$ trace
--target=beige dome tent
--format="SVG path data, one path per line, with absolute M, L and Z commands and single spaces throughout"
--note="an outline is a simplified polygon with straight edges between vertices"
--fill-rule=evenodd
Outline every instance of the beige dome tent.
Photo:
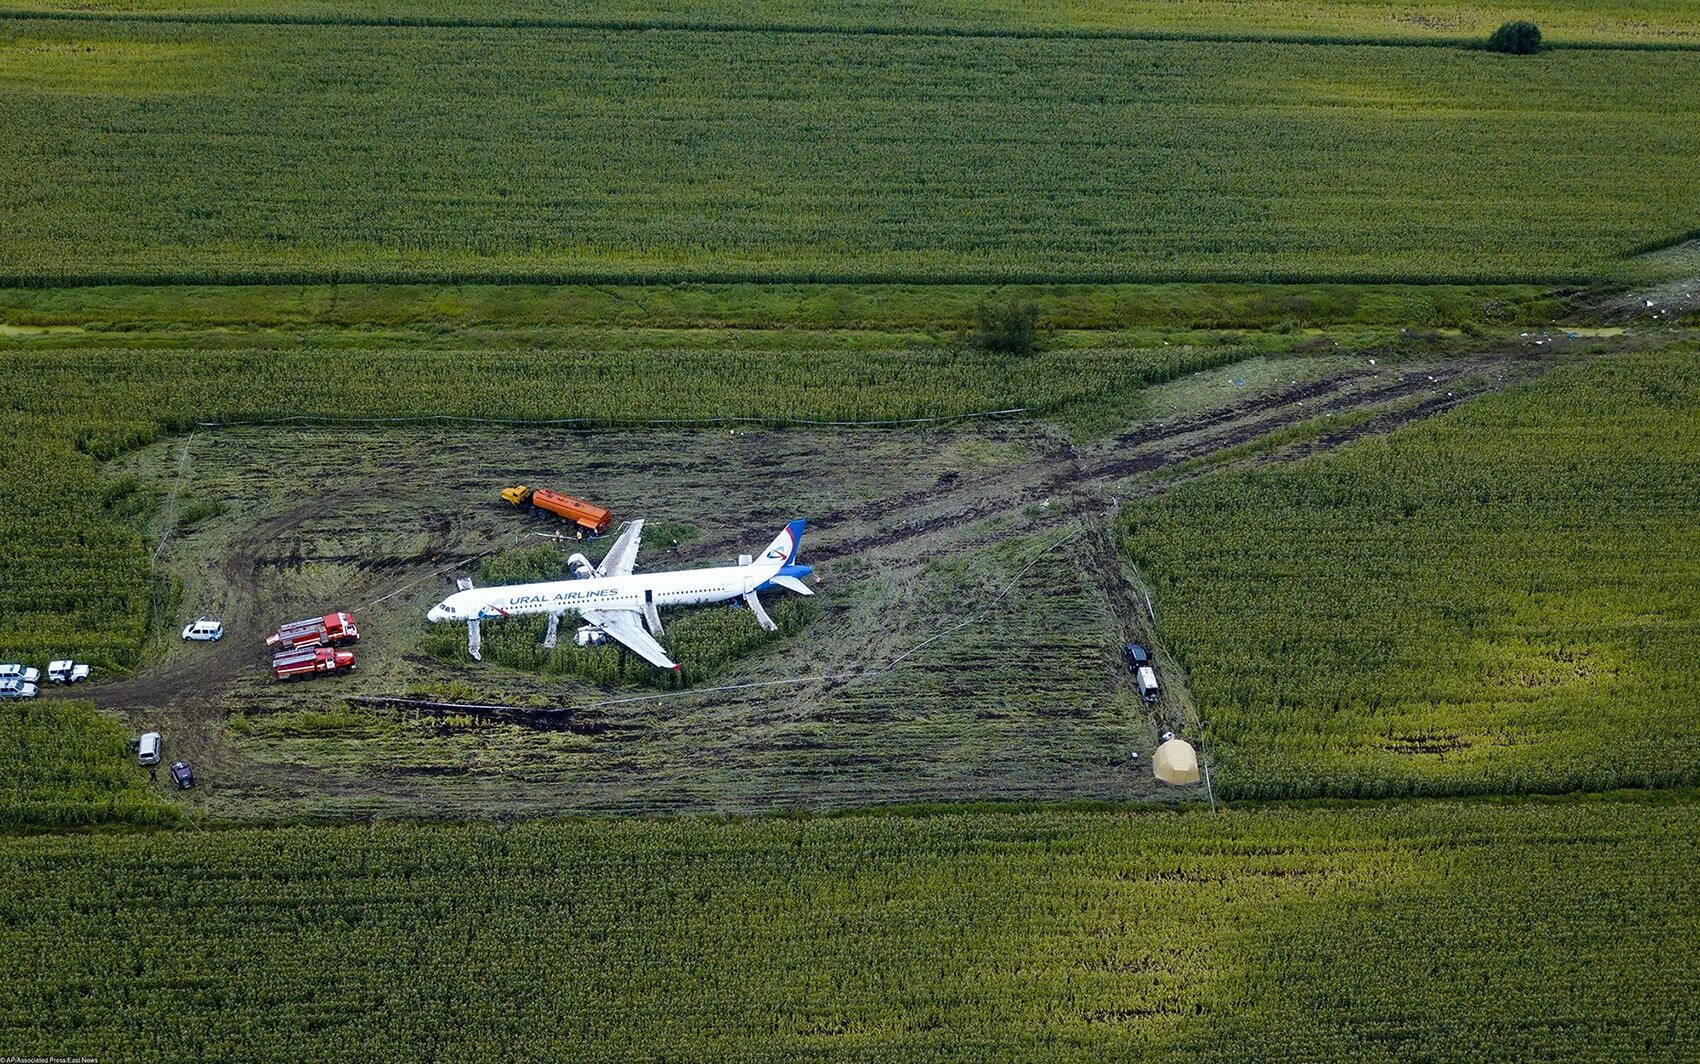
M 1200 774 L 1196 752 L 1190 744 L 1183 740 L 1174 737 L 1159 746 L 1154 755 L 1155 778 L 1166 783 L 1178 785 L 1199 782 Z

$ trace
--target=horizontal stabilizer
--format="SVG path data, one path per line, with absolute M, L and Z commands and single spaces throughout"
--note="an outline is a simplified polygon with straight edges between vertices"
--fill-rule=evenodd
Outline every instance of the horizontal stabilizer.
M 769 583 L 801 595 L 811 596 L 815 593 L 800 580 L 792 576 L 780 574 L 770 578 Z

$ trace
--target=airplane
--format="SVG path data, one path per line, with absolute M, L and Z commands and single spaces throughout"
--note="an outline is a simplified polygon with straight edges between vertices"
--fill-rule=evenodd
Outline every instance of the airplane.
M 741 556 L 737 565 L 634 575 L 633 570 L 641 542 L 642 518 L 629 523 L 598 566 L 593 568 L 581 553 L 567 559 L 575 578 L 559 581 L 474 588 L 468 579 L 459 580 L 459 589 L 427 612 L 429 622 L 467 623 L 469 655 L 481 661 L 481 621 L 513 616 L 548 614 L 550 619 L 544 647 L 554 647 L 560 618 L 571 611 L 587 622 L 577 633 L 576 643 L 586 647 L 613 638 L 658 668 L 681 670 L 654 637 L 663 634 L 658 608 L 723 602 L 742 598 L 764 630 L 778 630 L 758 599 L 758 592 L 778 587 L 806 596 L 815 594 L 801 579 L 812 573 L 812 567 L 795 562 L 806 521 L 790 521 L 758 559 Z

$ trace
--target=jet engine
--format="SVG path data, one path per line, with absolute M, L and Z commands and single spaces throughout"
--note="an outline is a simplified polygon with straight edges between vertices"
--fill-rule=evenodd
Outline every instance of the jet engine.
M 573 553 L 568 560 L 568 568 L 574 578 L 582 579 L 593 578 L 596 574 L 595 568 L 582 553 Z
M 576 645 L 583 647 L 604 645 L 608 639 L 607 634 L 600 628 L 595 625 L 584 625 L 577 629 L 575 636 Z

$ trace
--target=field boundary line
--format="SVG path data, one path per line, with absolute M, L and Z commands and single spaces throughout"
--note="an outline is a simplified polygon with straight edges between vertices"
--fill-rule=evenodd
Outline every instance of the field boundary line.
M 1418 37 L 1366 34 L 1301 34 L 1048 27 L 918 26 L 744 22 L 677 19 L 576 19 L 537 17 L 376 16 L 345 14 L 142 12 L 42 11 L 0 8 L 0 19 L 19 21 L 107 22 L 143 24 L 393 28 L 397 29 L 544 30 L 616 33 L 657 32 L 838 36 L 907 37 L 929 39 L 989 39 L 1055 41 L 1120 41 L 1150 43 L 1213 43 L 1319 47 L 1451 48 L 1484 51 L 1484 37 Z M 1543 42 L 1543 50 L 1636 51 L 1700 51 L 1700 41 L 1653 41 L 1564 40 Z
M 1026 271 L 961 273 L 891 272 L 852 273 L 802 269 L 685 271 L 660 269 L 641 271 L 546 269 L 491 270 L 465 269 L 280 269 L 258 266 L 192 272 L 120 268 L 105 272 L 23 273 L 0 267 L 0 288 L 17 290 L 104 287 L 289 287 L 355 285 L 414 286 L 427 285 L 584 287 L 611 286 L 860 286 L 883 287 L 1081 286 L 1209 284 L 1281 286 L 1322 285 L 1429 287 L 1584 286 L 1620 280 L 1637 281 L 1639 274 L 1618 275 L 1608 269 L 1589 272 L 1530 274 L 1436 274 L 1432 275 L 1211 270 L 1038 272 Z M 1622 259 L 1603 259 L 1602 264 L 1619 263 L 1635 257 L 1626 250 Z
M 406 415 L 391 417 L 348 417 L 309 415 L 291 415 L 277 418 L 227 421 L 196 421 L 194 430 L 289 424 L 376 425 L 450 423 L 483 424 L 523 427 L 575 426 L 593 430 L 645 427 L 684 427 L 735 424 L 814 427 L 871 428 L 932 424 L 1037 413 L 1037 407 L 1020 407 L 901 419 L 861 420 L 834 420 L 787 417 L 733 416 L 690 418 L 617 419 L 582 417 L 552 419 L 494 418 L 459 415 Z

